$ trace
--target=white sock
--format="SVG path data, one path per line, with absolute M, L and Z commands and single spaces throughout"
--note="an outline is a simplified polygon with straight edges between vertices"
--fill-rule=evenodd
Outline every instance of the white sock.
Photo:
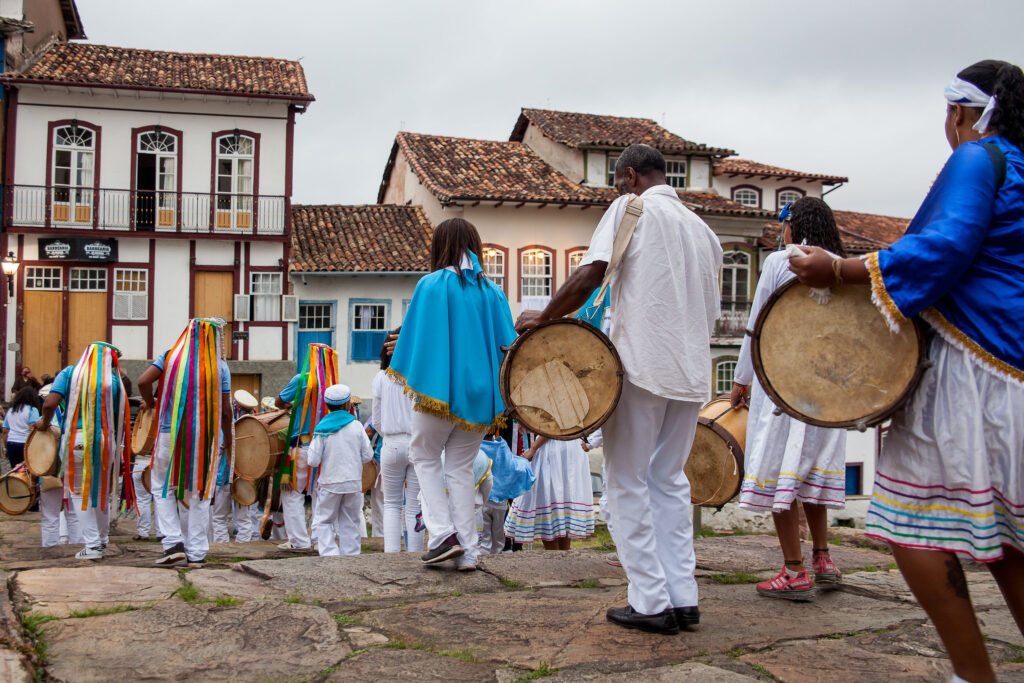
M 953 673 L 951 676 L 950 683 L 970 683 L 965 679 Z

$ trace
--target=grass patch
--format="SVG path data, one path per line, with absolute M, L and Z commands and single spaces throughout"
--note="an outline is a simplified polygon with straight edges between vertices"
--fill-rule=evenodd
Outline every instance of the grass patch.
M 464 595 L 464 593 L 460 591 L 452 591 L 447 593 L 446 593 L 444 597 L 451 598 L 455 598 L 460 597 Z
M 730 649 L 724 653 L 731 658 L 738 658 L 746 654 L 745 648 L 741 647 L 734 647 Z
M 83 610 L 76 610 L 69 613 L 69 618 L 87 618 L 133 611 L 140 609 L 138 606 L 126 605 L 119 605 L 117 606 L 85 609 Z
M 595 579 L 584 579 L 574 584 L 574 588 L 590 589 L 594 589 L 600 587 L 599 581 Z
M 292 594 L 284 597 L 284 602 L 290 604 L 305 604 L 306 600 L 304 596 L 300 594 Z
M 557 670 L 551 667 L 543 661 L 537 668 L 515 679 L 513 683 L 527 683 L 542 678 L 551 676 L 555 674 Z
M 205 602 L 211 602 L 221 607 L 227 607 L 236 606 L 242 603 L 242 600 L 238 598 L 230 596 L 221 596 L 211 600 L 213 601 L 208 600 Z
M 773 681 L 779 681 L 779 679 L 772 674 L 769 670 L 762 665 L 758 664 L 751 664 L 750 666 L 753 671 L 768 678 Z
M 1009 649 L 1012 654 L 1006 661 L 1010 663 L 1024 663 L 1024 647 L 1017 646 L 1013 645 L 1009 645 Z
M 842 546 L 844 543 L 844 538 L 838 535 L 829 537 L 829 541 L 830 545 L 837 546 Z
M 735 571 L 727 574 L 714 574 L 709 578 L 714 582 L 718 584 L 725 585 L 752 584 L 757 583 L 761 580 L 759 576 L 745 571 Z
M 607 528 L 604 524 L 595 526 L 595 530 L 594 535 L 588 538 L 580 540 L 572 540 L 572 546 L 575 549 L 594 549 L 604 551 L 615 551 L 615 545 Z
M 503 577 L 499 579 L 501 584 L 505 587 L 511 589 L 518 589 L 522 588 L 522 583 L 518 581 Z
M 48 653 L 44 634 L 42 628 L 44 624 L 57 619 L 55 616 L 46 614 L 32 613 L 27 613 L 22 616 L 22 624 L 26 634 L 32 642 L 36 656 L 40 663 L 45 665 L 48 660 Z
M 237 556 L 211 556 L 209 559 L 209 563 L 215 563 L 230 564 L 250 561 L 254 558 Z
M 361 625 L 363 622 L 359 617 L 347 614 L 337 614 L 333 616 L 335 621 L 338 625 L 345 626 Z
M 396 639 L 387 643 L 386 647 L 390 649 L 405 650 L 427 650 L 428 648 L 424 644 L 413 641 L 405 641 Z
M 441 656 L 453 658 L 467 663 L 474 664 L 478 663 L 480 661 L 471 649 L 450 649 L 448 650 L 442 650 L 435 653 Z
M 201 601 L 201 595 L 199 589 L 193 584 L 186 579 L 183 584 L 175 593 L 178 597 L 187 603 L 195 604 Z

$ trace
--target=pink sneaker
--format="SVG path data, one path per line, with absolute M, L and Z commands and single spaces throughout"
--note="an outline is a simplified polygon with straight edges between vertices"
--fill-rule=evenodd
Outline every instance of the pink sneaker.
M 823 584 L 839 584 L 842 580 L 842 573 L 835 564 L 828 553 L 816 553 L 812 563 L 815 576 L 815 582 Z
M 772 579 L 756 584 L 758 594 L 768 597 L 778 598 L 796 601 L 809 601 L 813 599 L 814 593 L 814 582 L 805 570 L 791 575 L 785 567 Z

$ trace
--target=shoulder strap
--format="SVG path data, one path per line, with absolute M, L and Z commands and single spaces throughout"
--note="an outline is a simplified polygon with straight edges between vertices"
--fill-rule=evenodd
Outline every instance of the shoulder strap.
M 606 295 L 611 279 L 620 266 L 623 257 L 632 237 L 639 219 L 643 211 L 643 200 L 640 196 L 632 195 L 618 226 L 614 237 L 612 255 L 599 291 L 593 305 L 596 308 L 600 308 Z
M 999 147 L 995 143 L 991 142 L 984 142 L 983 146 L 990 156 L 996 172 L 996 189 L 1001 188 L 1005 180 L 1007 169 L 1007 163 L 1005 155 Z

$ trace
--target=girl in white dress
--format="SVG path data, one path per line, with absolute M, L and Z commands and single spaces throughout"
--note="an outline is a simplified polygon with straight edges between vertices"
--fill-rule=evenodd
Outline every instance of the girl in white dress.
M 754 375 L 750 347 L 750 337 L 746 335 L 742 345 L 731 396 L 733 406 L 748 400 L 750 405 L 745 454 L 745 476 L 740 495 L 740 508 L 756 511 L 771 511 L 784 558 L 784 566 L 775 578 L 757 585 L 758 594 L 793 600 L 808 600 L 813 598 L 815 583 L 839 583 L 842 574 L 829 557 L 827 530 L 827 509 L 845 507 L 845 431 L 811 426 L 784 414 L 776 415 L 774 405 Z M 805 197 L 792 205 L 791 220 L 784 224 L 784 242 L 819 246 L 838 255 L 845 255 L 831 210 L 821 199 Z M 781 251 L 768 255 L 759 278 L 750 314 L 751 326 L 771 295 L 794 277 L 786 253 Z M 799 533 L 799 511 L 796 500 L 803 504 L 813 540 L 813 578 L 804 564 Z

